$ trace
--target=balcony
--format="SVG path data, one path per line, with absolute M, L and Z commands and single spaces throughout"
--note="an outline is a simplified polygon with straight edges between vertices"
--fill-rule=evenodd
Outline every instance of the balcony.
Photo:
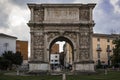
M 112 51 L 109 47 L 108 49 L 107 47 L 106 52 L 111 52 Z
M 97 48 L 96 51 L 102 51 L 102 49 L 101 48 Z

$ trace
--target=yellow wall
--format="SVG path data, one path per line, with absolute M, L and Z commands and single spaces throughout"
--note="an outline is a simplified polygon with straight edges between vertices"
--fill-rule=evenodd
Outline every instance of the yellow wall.
M 107 47 L 107 45 L 111 45 L 110 46 L 111 51 L 114 45 L 112 43 L 113 39 L 108 37 L 99 37 L 101 36 L 95 37 L 93 35 L 93 59 L 95 62 L 95 64 L 98 60 L 98 55 L 97 48 L 97 44 L 100 44 L 101 49 L 100 56 L 100 60 L 105 62 L 106 65 L 108 60 L 108 56 L 107 53 L 109 52 L 106 51 Z M 101 39 L 100 40 L 98 43 L 97 38 Z M 111 40 L 109 41 L 111 42 L 107 42 L 107 39 Z M 114 54 L 112 53 L 114 52 L 110 52 L 110 55 Z
M 28 41 L 23 41 L 17 40 L 16 43 L 16 51 L 20 51 L 23 57 L 23 60 L 28 60 Z

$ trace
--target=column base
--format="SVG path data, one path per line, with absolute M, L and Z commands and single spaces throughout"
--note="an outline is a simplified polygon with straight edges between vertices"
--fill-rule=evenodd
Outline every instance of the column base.
M 35 71 L 33 72 L 38 71 L 36 72 L 41 71 L 48 71 L 49 69 L 49 64 L 46 62 L 34 61 L 30 61 L 29 64 L 29 71 Z
M 83 72 L 95 72 L 94 67 L 94 62 L 87 61 L 84 61 L 80 62 L 74 63 L 74 71 Z

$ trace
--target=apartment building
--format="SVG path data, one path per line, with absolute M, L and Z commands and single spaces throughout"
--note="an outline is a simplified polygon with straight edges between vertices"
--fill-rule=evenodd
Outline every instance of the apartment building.
M 99 63 L 97 62 L 101 62 L 102 65 L 111 65 L 110 57 L 113 53 L 114 44 L 111 42 L 119 36 L 120 35 L 114 34 L 102 34 L 94 33 L 93 36 L 93 59 L 96 65 L 97 64 Z

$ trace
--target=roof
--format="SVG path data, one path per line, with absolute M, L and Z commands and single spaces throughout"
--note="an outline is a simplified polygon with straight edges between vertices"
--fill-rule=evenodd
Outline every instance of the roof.
M 99 33 L 95 33 L 94 32 L 93 37 L 101 37 L 112 38 L 116 38 L 120 36 L 120 34 L 103 34 Z
M 96 4 L 94 3 L 85 4 L 79 3 L 69 4 L 71 3 L 66 4 L 58 3 L 51 3 L 45 4 L 47 3 L 39 4 L 33 3 L 29 3 L 27 4 L 29 8 L 33 8 L 31 7 L 35 8 L 36 6 L 39 7 L 49 7 L 47 8 L 54 7 L 90 7 L 94 8 Z
M 17 37 L 5 34 L 4 33 L 0 33 L 0 36 L 5 37 L 7 37 L 17 39 Z
M 15 40 L 18 42 L 27 42 L 29 41 L 21 40 Z

